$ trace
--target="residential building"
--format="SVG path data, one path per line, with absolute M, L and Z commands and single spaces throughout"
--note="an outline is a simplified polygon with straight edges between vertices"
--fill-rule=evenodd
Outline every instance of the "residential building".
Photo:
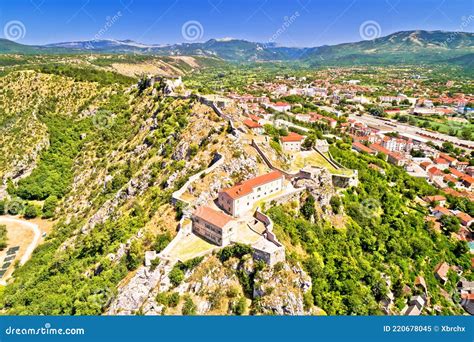
M 243 121 L 244 125 L 252 132 L 256 134 L 262 134 L 264 131 L 263 126 L 261 125 L 257 122 L 250 119 L 247 119 Z
M 369 154 L 374 154 L 377 152 L 375 151 L 361 143 L 357 141 L 352 143 L 352 148 L 357 151 L 360 152 L 365 152 Z
M 448 280 L 447 275 L 450 267 L 448 266 L 450 265 L 445 262 L 441 262 L 443 263 L 440 263 L 436 266 L 434 271 L 435 273 L 435 277 L 439 280 L 440 280 L 442 284 L 445 284 L 447 281 Z
M 422 296 L 418 295 L 419 296 L 415 296 L 411 297 L 407 307 L 403 310 L 403 314 L 405 315 L 414 316 L 420 315 L 426 303 L 426 299 Z
M 278 102 L 274 103 L 268 103 L 263 105 L 267 108 L 270 108 L 276 111 L 281 112 L 285 112 L 290 110 L 291 109 L 291 105 L 285 102 Z
M 218 199 L 218 204 L 227 212 L 235 217 L 238 217 L 252 209 L 257 201 L 269 196 L 277 193 L 283 189 L 284 175 L 277 171 L 272 171 L 270 173 L 245 181 L 225 190 L 219 192 Z
M 294 132 L 289 132 L 288 136 L 283 136 L 280 138 L 282 147 L 285 152 L 297 152 L 301 151 L 301 146 L 304 139 L 304 136 L 301 135 Z
M 439 219 L 443 216 L 451 216 L 452 214 L 450 210 L 442 206 L 437 205 L 432 211 L 432 214 L 438 219 Z
M 458 211 L 460 212 L 456 213 L 456 217 L 459 219 L 461 224 L 466 227 L 470 227 L 474 221 L 474 217 L 473 219 L 469 214 L 462 212 Z
M 424 201 L 430 203 L 437 202 L 440 206 L 444 206 L 446 203 L 446 197 L 441 195 L 435 195 L 433 196 L 427 196 L 423 198 Z
M 441 182 L 443 181 L 444 173 L 436 167 L 432 167 L 427 170 L 430 180 L 434 182 Z

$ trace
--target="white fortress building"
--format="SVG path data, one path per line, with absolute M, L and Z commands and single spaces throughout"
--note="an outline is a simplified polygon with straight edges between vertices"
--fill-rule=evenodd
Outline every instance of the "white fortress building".
M 192 229 L 195 234 L 220 246 L 225 246 L 230 243 L 236 230 L 237 224 L 230 216 L 206 206 L 201 206 L 192 215 Z
M 227 189 L 219 192 L 218 199 L 218 204 L 227 212 L 235 217 L 238 217 L 252 209 L 255 203 L 259 200 L 279 192 L 283 189 L 284 175 L 276 170 L 271 172 L 257 177 L 238 184 L 233 187 Z

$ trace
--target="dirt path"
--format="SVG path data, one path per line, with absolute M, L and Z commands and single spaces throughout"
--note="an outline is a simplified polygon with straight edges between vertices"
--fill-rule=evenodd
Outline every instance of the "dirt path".
M 8 247 L 3 250 L 0 254 L 0 260 L 3 260 L 6 254 L 7 248 L 16 246 L 20 247 L 15 259 L 19 260 L 19 264 L 22 265 L 28 261 L 37 245 L 40 243 L 42 235 L 42 228 L 41 230 L 37 222 L 28 221 L 10 216 L 2 216 L 0 219 L 0 225 L 6 225 L 7 227 Z M 1 283 L 5 283 L 6 279 L 10 276 L 13 270 L 13 261 L 12 264 L 8 269 L 1 282 Z

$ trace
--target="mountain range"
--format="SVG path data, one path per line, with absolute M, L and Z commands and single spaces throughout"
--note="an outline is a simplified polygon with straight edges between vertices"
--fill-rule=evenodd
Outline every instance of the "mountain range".
M 5 39 L 0 40 L 0 53 L 18 53 L 23 54 L 50 53 L 100 53 L 123 54 L 151 54 L 164 56 L 183 55 L 217 57 L 227 61 L 239 62 L 250 61 L 296 61 L 305 62 L 316 65 L 331 65 L 388 64 L 397 63 L 442 62 L 472 65 L 474 50 L 474 33 L 468 32 L 425 31 L 417 30 L 398 32 L 379 38 L 351 43 L 300 48 L 296 47 L 286 47 L 237 39 L 212 39 L 205 42 L 187 43 L 165 45 L 145 44 L 135 42 L 131 40 L 97 40 L 55 43 L 41 46 L 22 45 Z

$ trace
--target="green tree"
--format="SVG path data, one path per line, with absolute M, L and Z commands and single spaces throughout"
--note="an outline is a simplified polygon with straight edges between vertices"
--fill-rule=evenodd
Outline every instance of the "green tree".
M 315 215 L 316 211 L 315 210 L 315 199 L 310 193 L 306 199 L 304 204 L 303 205 L 300 210 L 302 215 L 308 220 Z
M 25 209 L 24 214 L 25 218 L 30 219 L 35 218 L 39 215 L 40 211 L 40 209 L 36 206 L 32 204 L 28 204 Z
M 143 249 L 140 241 L 136 240 L 133 240 L 126 256 L 126 265 L 128 270 L 134 270 L 142 263 L 143 257 Z
M 55 196 L 49 196 L 44 202 L 42 210 L 42 217 L 46 219 L 52 218 L 54 216 L 54 212 L 58 202 L 58 198 Z
M 184 273 L 180 268 L 175 265 L 169 274 L 169 278 L 172 285 L 174 286 L 178 286 L 184 279 Z
M 440 220 L 444 230 L 450 233 L 452 232 L 456 233 L 459 231 L 460 227 L 460 221 L 457 217 L 448 215 L 443 215 Z

